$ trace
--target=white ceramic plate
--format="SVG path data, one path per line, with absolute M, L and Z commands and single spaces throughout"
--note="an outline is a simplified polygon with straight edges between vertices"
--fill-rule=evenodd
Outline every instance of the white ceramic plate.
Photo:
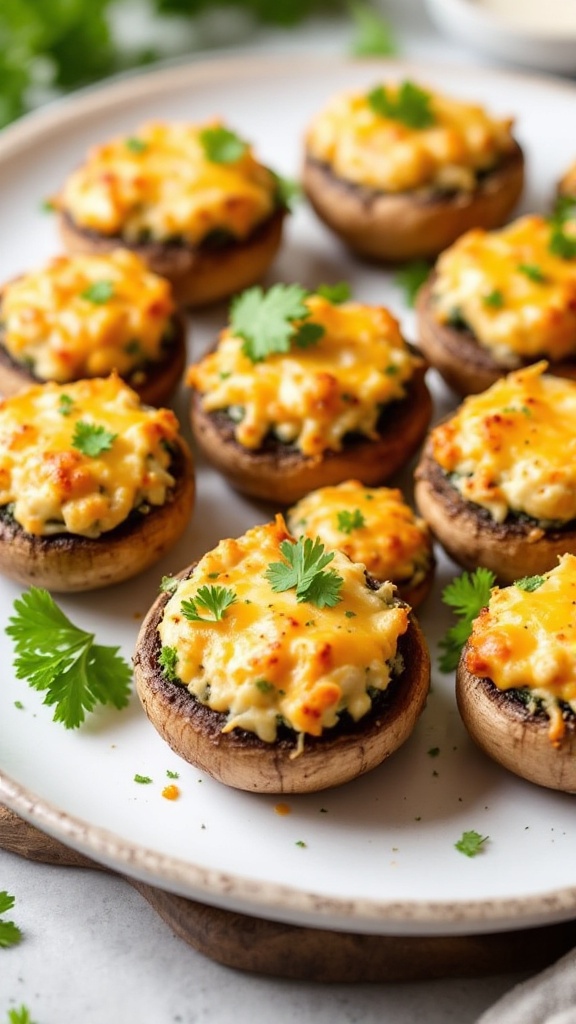
M 432 695 L 414 735 L 401 751 L 373 773 L 337 790 L 287 800 L 289 813 L 278 814 L 278 799 L 228 790 L 177 759 L 151 728 L 135 698 L 124 712 L 96 712 L 78 732 L 67 732 L 53 720 L 40 695 L 12 676 L 12 648 L 0 631 L 0 657 L 4 666 L 0 697 L 0 799 L 36 825 L 112 867 L 192 898 L 272 919 L 361 932 L 423 934 L 478 932 L 561 920 L 576 915 L 576 803 L 570 797 L 538 789 L 505 773 L 475 750 L 460 723 L 453 696 L 453 679 L 435 672 Z M 279 58 L 203 63 L 136 77 L 83 94 L 16 125 L 0 137 L 0 220 L 3 242 L 0 258 L 0 279 L 8 278 L 58 250 L 53 219 L 40 212 L 41 200 L 55 190 L 90 144 L 149 118 L 200 119 L 220 113 L 256 145 L 263 159 L 285 174 L 297 174 L 302 126 L 331 93 L 346 87 L 369 87 L 383 74 L 414 78 L 487 103 L 499 114 L 515 113 L 531 173 L 525 208 L 546 208 L 556 179 L 576 152 L 570 133 L 555 126 L 572 124 L 576 88 L 507 74 L 391 64 Z M 238 497 L 207 467 L 199 466 L 197 507 L 186 537 L 168 558 L 132 583 L 103 592 L 59 600 L 67 614 L 105 643 L 118 643 L 130 659 L 140 619 L 156 595 L 160 575 L 179 570 L 217 542 L 269 517 L 270 510 Z M 297 280 L 309 286 L 348 278 L 360 299 L 391 304 L 412 336 L 412 318 L 389 272 L 354 261 L 303 207 L 289 226 L 286 245 L 270 280 Z M 432 645 L 450 622 L 438 594 L 455 569 L 441 557 L 436 589 L 420 616 Z M 223 306 L 194 319 L 189 353 L 201 354 L 225 319 Z M 490 837 L 482 854 L 470 860 L 453 848 L 463 831 L 472 829 Z M 172 803 L 161 797 L 167 770 L 180 772 L 181 799 Z M 0 610 L 4 625 L 20 588 L 0 581 Z M 438 414 L 450 406 L 448 394 L 432 376 Z M 146 787 L 133 782 L 135 772 L 153 778 Z M 177 405 L 185 420 L 185 395 Z

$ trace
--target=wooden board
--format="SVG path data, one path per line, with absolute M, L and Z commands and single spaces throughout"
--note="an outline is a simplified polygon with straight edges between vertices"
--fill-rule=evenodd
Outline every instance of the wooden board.
M 547 966 L 576 944 L 576 921 L 534 929 L 478 935 L 439 937 L 407 937 L 362 935 L 286 925 L 212 907 L 168 893 L 130 878 L 125 878 L 151 905 L 173 931 L 200 953 L 226 966 L 260 974 L 300 980 L 324 982 L 390 982 L 452 977 L 469 977 L 522 970 L 535 971 Z M 0 848 L 43 863 L 97 869 L 101 866 L 36 829 L 9 810 L 0 805 Z

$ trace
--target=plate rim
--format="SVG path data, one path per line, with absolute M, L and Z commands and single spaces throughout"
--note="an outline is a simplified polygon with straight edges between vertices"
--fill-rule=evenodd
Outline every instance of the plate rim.
M 476 900 L 375 900 L 324 895 L 273 882 L 257 881 L 229 872 L 215 870 L 142 846 L 66 811 L 44 799 L 0 770 L 0 800 L 10 809 L 40 829 L 112 869 L 190 899 L 269 919 L 327 929 L 337 927 L 352 933 L 424 935 L 477 934 L 557 923 L 576 917 L 576 885 L 530 895 Z M 493 80 L 565 92 L 576 98 L 576 83 L 547 75 L 476 66 L 397 59 L 356 59 L 345 56 L 284 53 L 271 55 L 253 54 L 223 55 L 221 51 L 183 62 L 167 62 L 159 67 L 125 73 L 52 102 L 28 114 L 0 132 L 0 164 L 23 151 L 55 129 L 70 129 L 79 119 L 97 115 L 110 105 L 125 106 L 153 90 L 155 95 L 235 74 L 254 80 L 275 73 L 297 75 L 299 67 L 322 73 L 356 67 L 374 68 L 380 74 L 456 74 L 469 78 L 484 74 Z

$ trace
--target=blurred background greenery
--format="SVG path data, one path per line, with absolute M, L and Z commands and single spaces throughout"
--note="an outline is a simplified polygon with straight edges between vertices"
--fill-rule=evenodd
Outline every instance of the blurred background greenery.
M 236 39 L 246 40 L 257 26 L 268 25 L 288 28 L 316 14 L 349 18 L 355 34 L 350 49 L 357 54 L 388 54 L 395 51 L 392 35 L 376 4 L 366 0 L 218 0 L 217 4 L 210 0 L 0 0 L 0 128 L 38 104 L 71 89 L 86 85 L 106 76 L 167 58 L 172 58 L 231 43 Z

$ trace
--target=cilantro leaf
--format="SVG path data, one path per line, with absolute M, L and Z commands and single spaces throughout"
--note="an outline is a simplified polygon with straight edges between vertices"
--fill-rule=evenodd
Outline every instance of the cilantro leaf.
M 322 571 L 334 558 L 334 552 L 326 552 L 320 540 L 300 537 L 296 542 L 285 540 L 280 545 L 280 550 L 286 561 L 270 563 L 265 575 L 275 593 L 296 589 L 296 598 L 299 603 L 305 601 L 314 604 L 319 608 L 335 606 L 341 599 L 340 593 L 344 580 L 333 569 L 328 572 Z
M 522 590 L 529 592 L 535 592 L 547 579 L 541 575 L 534 575 L 532 576 L 524 577 L 515 581 L 514 585 Z
M 168 681 L 175 681 L 179 678 L 176 672 L 176 664 L 178 660 L 178 653 L 176 648 L 165 645 L 162 647 L 158 657 L 158 663 L 164 675 Z
M 429 276 L 431 271 L 432 264 L 425 260 L 416 260 L 407 264 L 397 271 L 394 277 L 395 283 L 404 289 L 406 301 L 410 307 L 414 307 L 418 292 Z
M 318 340 L 321 335 L 316 329 L 315 338 L 310 331 L 302 332 L 303 325 L 297 325 L 295 321 L 307 319 L 310 315 L 310 310 L 304 301 L 308 294 L 307 290 L 296 284 L 289 285 L 277 284 L 270 288 L 266 293 L 258 286 L 247 289 L 234 300 L 231 309 L 230 324 L 233 334 L 243 339 L 242 352 L 253 362 L 263 361 L 269 354 L 289 352 L 292 340 L 303 347 Z M 319 328 L 324 333 L 320 325 L 310 325 Z
M 550 252 L 564 259 L 572 259 L 576 257 L 576 237 L 573 233 L 567 234 L 565 228 L 566 222 L 573 221 L 576 216 L 576 203 L 573 197 L 560 197 L 557 201 L 550 221 L 551 231 L 548 248 Z
M 0 948 L 8 948 L 19 943 L 22 938 L 22 934 L 19 928 L 11 921 L 6 921 L 0 920 Z M 0 891 L 0 914 L 3 914 L 12 909 L 15 903 L 15 898 L 6 891 Z
M 333 284 L 321 284 L 316 289 L 316 294 L 326 299 L 333 304 L 336 305 L 343 303 L 350 299 L 351 295 L 351 288 L 348 282 L 344 281 Z
M 500 289 L 495 289 L 483 297 L 483 301 L 486 306 L 496 309 L 501 309 L 504 304 L 504 295 Z
M 392 56 L 398 52 L 392 29 L 389 23 L 368 3 L 355 2 L 349 7 L 355 26 L 355 35 L 351 47 L 351 55 L 356 56 Z
M 134 776 L 133 781 L 139 784 L 145 785 L 152 784 L 153 780 L 151 777 L 142 775 L 137 773 Z
M 65 393 L 61 393 L 59 397 L 58 406 L 58 411 L 61 415 L 66 417 L 71 414 L 74 406 L 74 401 L 71 396 Z
M 87 456 L 92 457 L 96 457 L 105 451 L 109 450 L 118 435 L 110 432 L 103 426 L 90 423 L 86 421 L 79 420 L 75 425 L 74 431 L 71 443 L 73 447 L 77 449 Z
M 307 348 L 317 343 L 325 332 L 322 325 L 314 322 L 304 322 L 294 333 L 292 340 L 295 345 L 300 348 Z
M 520 263 L 517 268 L 518 271 L 527 277 L 532 281 L 538 283 L 545 283 L 547 279 L 540 267 L 536 264 Z
M 213 163 L 222 164 L 230 164 L 238 162 L 245 154 L 248 148 L 248 144 L 234 132 L 222 126 L 203 129 L 200 133 L 199 138 L 207 160 Z
M 470 634 L 473 622 L 482 608 L 488 604 L 492 587 L 495 582 L 495 575 L 488 569 L 479 566 L 473 573 L 464 573 L 452 581 L 442 592 L 442 601 L 453 609 L 455 613 L 461 620 L 449 628 L 445 636 L 438 644 L 442 653 L 439 660 L 439 666 L 442 672 L 452 671 L 457 667 L 461 651 Z
M 339 531 L 349 535 L 353 530 L 361 528 L 365 525 L 365 517 L 359 509 L 356 509 L 352 512 L 345 510 L 337 511 L 337 522 Z
M 109 704 L 119 709 L 127 706 L 132 673 L 129 665 L 118 653 L 118 647 L 102 646 L 94 643 L 94 635 L 75 626 L 65 615 L 46 590 L 32 587 L 13 602 L 15 615 L 10 618 L 6 633 L 14 640 L 15 656 L 14 666 L 17 678 L 24 679 L 35 689 L 46 692 L 44 703 L 55 708 L 53 720 L 62 722 L 66 728 L 76 728 L 84 721 L 85 713 L 92 711 L 97 704 Z
M 428 127 L 435 123 L 435 117 L 430 107 L 432 96 L 413 82 L 406 80 L 398 88 L 395 95 L 390 95 L 382 85 L 377 86 L 368 93 L 367 98 L 369 105 L 374 112 L 380 116 L 401 122 L 410 128 L 419 129 Z
M 126 148 L 131 152 L 135 154 L 140 154 L 144 152 L 148 149 L 148 143 L 145 141 L 137 137 L 128 137 L 125 141 Z
M 482 851 L 484 843 L 490 838 L 487 836 L 482 836 L 474 830 L 463 832 L 461 837 L 454 845 L 457 850 L 470 858 L 475 856 Z
M 276 196 L 278 205 L 292 211 L 297 201 L 302 197 L 302 189 L 300 184 L 297 180 L 291 179 L 281 175 L 269 168 L 268 169 L 275 180 L 276 188 Z
M 230 588 L 214 585 L 204 585 L 199 588 L 195 599 L 186 599 L 182 601 L 181 606 L 182 613 L 188 621 L 209 622 L 222 620 L 225 610 L 237 601 L 237 594 Z M 202 616 L 198 610 L 198 606 L 211 613 L 211 617 Z
M 13 1008 L 8 1011 L 8 1020 L 9 1024 L 34 1024 L 30 1016 L 30 1012 L 26 1006 L 23 1003 L 19 1009 Z
M 80 297 L 85 299 L 96 305 L 102 305 L 109 301 L 114 295 L 114 283 L 109 280 L 102 280 L 91 283 L 82 293 Z

